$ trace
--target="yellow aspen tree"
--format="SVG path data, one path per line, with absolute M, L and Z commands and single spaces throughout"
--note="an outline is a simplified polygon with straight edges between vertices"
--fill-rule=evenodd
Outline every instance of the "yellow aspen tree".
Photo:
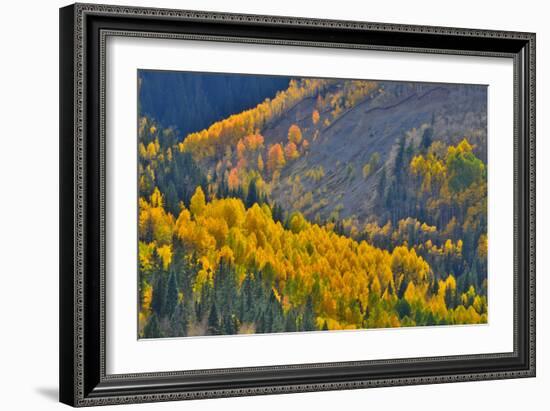
M 201 215 L 206 205 L 206 201 L 204 193 L 201 187 L 202 186 L 198 186 L 195 191 L 194 195 L 191 197 L 190 206 L 190 210 L 191 212 L 195 217 Z
M 298 125 L 294 124 L 292 124 L 289 129 L 288 134 L 288 138 L 289 142 L 291 142 L 297 145 L 301 142 L 302 138 L 302 134 L 301 130 Z
M 228 176 L 228 186 L 230 190 L 234 190 L 238 189 L 239 185 L 239 179 L 238 172 L 237 168 L 232 168 Z
M 299 157 L 299 154 L 295 143 L 291 142 L 289 142 L 285 147 L 285 157 L 289 160 L 293 160 Z
M 280 144 L 275 144 L 269 149 L 268 153 L 267 168 L 269 172 L 273 174 L 276 171 L 282 168 L 285 164 L 285 158 L 283 150 Z
M 314 110 L 312 114 L 312 123 L 315 125 L 319 122 L 320 118 L 320 116 L 318 110 Z
M 263 159 L 261 153 L 258 154 L 257 163 L 258 171 L 263 172 L 264 168 L 264 164 Z

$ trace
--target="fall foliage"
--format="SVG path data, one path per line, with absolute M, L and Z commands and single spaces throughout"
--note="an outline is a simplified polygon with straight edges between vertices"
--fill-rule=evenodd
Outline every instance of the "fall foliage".
M 296 145 L 299 145 L 302 140 L 302 133 L 300 129 L 297 125 L 294 124 L 290 126 L 288 133 L 288 137 L 289 143 L 292 143 Z
M 452 144 L 434 136 L 431 124 L 422 127 L 419 138 L 402 137 L 392 148 L 392 153 L 374 152 L 363 157 L 358 165 L 336 163 L 333 168 L 307 162 L 321 135 L 355 107 L 374 98 L 386 98 L 378 82 L 304 79 L 290 81 L 289 87 L 254 107 L 212 124 L 207 128 L 183 137 L 143 115 L 138 122 L 139 183 L 138 250 L 140 307 L 139 330 L 141 338 L 246 333 L 259 333 L 485 323 L 488 315 L 487 286 L 487 166 L 474 139 L 466 136 Z M 331 184 L 369 184 L 376 202 L 368 219 L 342 214 L 344 198 L 332 198 Z M 310 109 L 290 120 L 275 137 L 271 126 L 307 98 Z M 342 170 L 342 180 L 335 179 L 334 168 Z M 330 204 L 332 208 L 323 216 L 319 213 Z M 274 196 L 276 190 L 284 191 L 284 196 Z M 287 172 L 293 166 L 300 172 Z
M 243 284 L 248 281 L 270 290 L 282 317 L 295 312 L 298 320 L 311 295 L 315 329 L 326 323 L 329 329 L 348 329 L 426 324 L 447 324 L 481 322 L 486 320 L 486 300 L 471 289 L 471 303 L 464 307 L 462 303 L 463 295 L 457 295 L 455 278 L 451 274 L 437 281 L 428 263 L 411 248 L 399 246 L 390 251 L 377 248 L 364 241 L 359 242 L 336 233 L 329 227 L 309 223 L 297 212 L 290 218 L 287 226 L 273 220 L 271 207 L 257 203 L 247 209 L 241 200 L 236 198 L 216 199 L 204 205 L 202 191 L 199 187 L 191 201 L 191 210 L 183 208 L 174 225 L 172 215 L 152 226 L 154 231 L 172 230 L 172 245 L 178 254 L 188 254 L 197 270 L 191 284 L 193 304 L 200 303 L 204 290 L 216 289 L 216 278 L 222 270 L 228 270 L 224 275 L 233 275 L 231 292 L 242 299 Z M 157 269 L 166 277 L 174 269 L 171 259 L 166 260 L 154 239 L 152 243 L 140 242 L 140 261 L 144 267 L 152 267 L 155 253 L 162 260 Z M 142 288 L 142 314 L 145 319 L 156 314 L 149 303 L 152 284 L 146 281 Z M 235 310 L 235 333 L 246 322 Z M 377 313 L 383 306 L 384 314 Z M 477 309 L 473 304 L 477 297 Z M 472 306 L 472 310 L 461 310 Z

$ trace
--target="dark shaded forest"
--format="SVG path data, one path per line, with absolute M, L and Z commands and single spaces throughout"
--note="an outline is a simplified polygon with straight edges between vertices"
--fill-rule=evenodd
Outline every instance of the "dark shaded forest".
M 267 98 L 275 97 L 276 92 L 287 87 L 290 81 L 290 77 L 269 77 L 187 72 L 161 72 L 149 70 L 139 70 L 137 79 L 140 83 L 139 94 L 140 112 L 144 115 L 156 120 L 162 125 L 176 128 L 181 135 L 185 135 L 206 128 L 211 124 L 233 114 L 253 107 Z

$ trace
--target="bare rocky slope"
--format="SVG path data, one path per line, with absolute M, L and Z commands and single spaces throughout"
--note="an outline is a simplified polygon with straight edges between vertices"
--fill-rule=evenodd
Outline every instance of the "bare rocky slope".
M 320 219 L 326 220 L 332 215 L 341 218 L 355 217 L 362 222 L 371 215 L 377 194 L 377 186 L 382 172 L 387 173 L 386 178 L 391 179 L 391 172 L 399 140 L 405 137 L 405 144 L 411 150 L 416 150 L 426 128 L 433 129 L 433 140 L 441 140 L 447 143 L 455 143 L 465 136 L 475 143 L 477 155 L 486 161 L 487 88 L 483 86 L 463 87 L 440 84 L 418 84 L 411 86 L 401 83 L 384 82 L 381 91 L 333 119 L 330 112 L 321 112 L 320 121 L 314 126 L 311 115 L 315 107 L 315 98 L 303 99 L 280 118 L 261 129 L 266 145 L 286 142 L 288 130 L 291 124 L 297 124 L 301 128 L 303 136 L 310 143 L 308 152 L 285 166 L 279 181 L 272 189 L 272 198 L 288 211 L 299 210 L 310 220 Z M 363 168 L 374 155 L 380 159 L 365 178 Z M 310 170 L 318 171 L 316 177 Z M 325 122 L 326 118 L 331 122 L 328 126 Z

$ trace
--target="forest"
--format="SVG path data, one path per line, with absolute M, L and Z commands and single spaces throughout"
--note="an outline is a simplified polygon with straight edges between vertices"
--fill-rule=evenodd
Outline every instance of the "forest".
M 138 218 L 139 338 L 151 338 L 469 324 L 488 322 L 486 90 L 484 86 L 355 80 L 291 78 L 281 88 L 279 79 L 261 76 L 227 80 L 239 85 L 239 95 L 251 80 L 258 104 L 238 103 L 234 112 L 216 121 L 204 120 L 204 128 L 182 133 L 177 126 L 166 126 L 140 107 L 138 122 Z M 186 73 L 180 84 L 192 84 L 193 73 Z M 195 112 L 217 105 L 196 103 Z M 140 78 L 141 88 L 154 75 L 150 73 Z M 258 87 L 259 77 L 270 84 Z M 194 87 L 186 98 L 192 98 L 198 90 Z M 228 100 L 239 100 L 234 93 Z

